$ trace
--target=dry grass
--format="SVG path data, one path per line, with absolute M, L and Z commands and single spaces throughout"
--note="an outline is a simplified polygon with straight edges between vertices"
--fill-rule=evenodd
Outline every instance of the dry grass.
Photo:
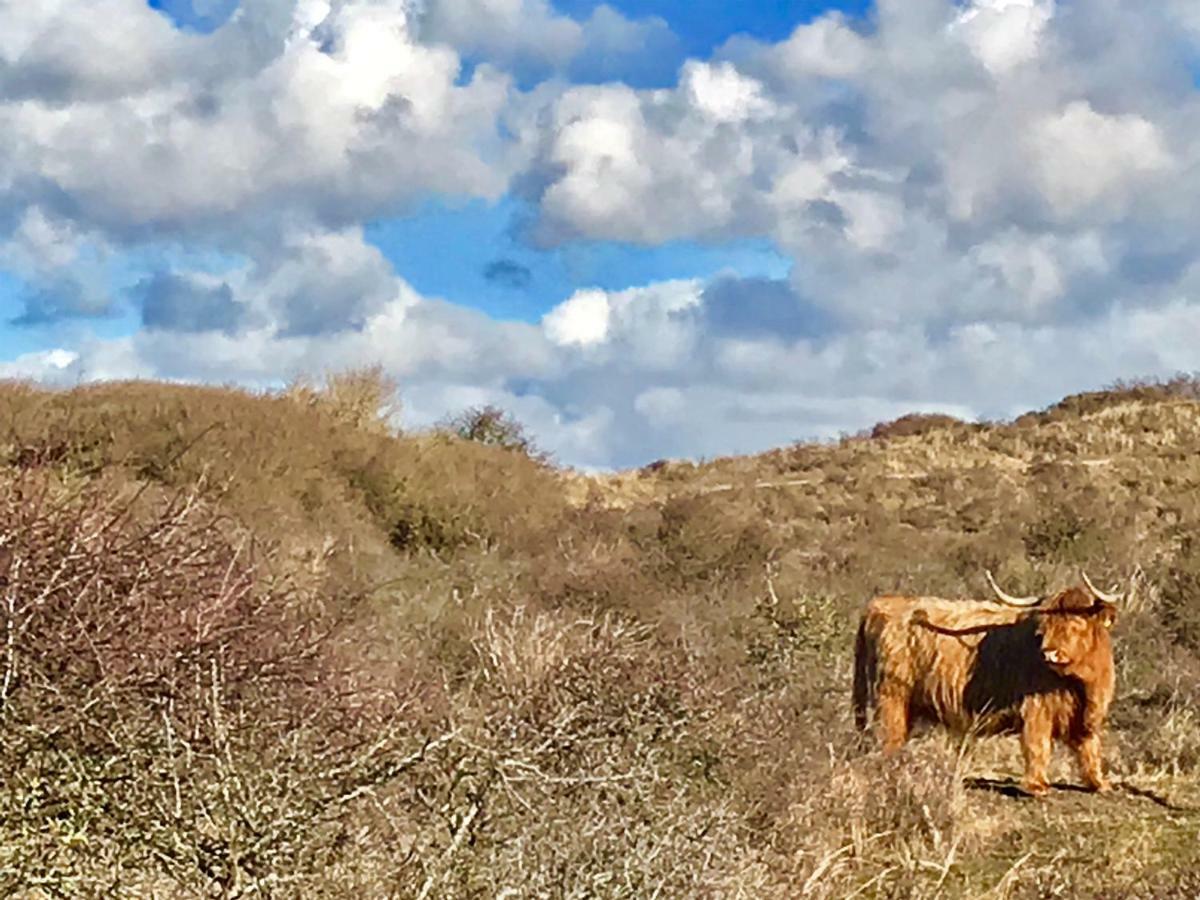
M 1200 889 L 1200 542 L 1200 412 L 1193 380 L 1135 385 L 1074 398 L 1010 424 L 967 425 L 942 418 L 908 417 L 846 440 L 697 465 L 667 462 L 610 477 L 560 472 L 515 449 L 441 435 L 398 435 L 390 425 L 393 387 L 366 371 L 271 395 L 138 383 L 47 393 L 23 385 L 0 386 L 0 570 L 5 605 L 0 876 L 6 894 L 31 896 L 760 897 L 1194 897 Z M 985 566 L 1021 593 L 1073 579 L 1079 566 L 1108 581 L 1132 579 L 1134 591 L 1117 629 L 1118 691 L 1106 753 L 1121 790 L 1107 797 L 1060 789 L 1040 803 L 1009 796 L 1020 767 L 1015 740 L 918 737 L 899 759 L 884 759 L 853 732 L 848 716 L 851 636 L 861 604 L 881 589 L 978 595 Z M 1064 755 L 1051 773 L 1064 786 L 1077 778 Z

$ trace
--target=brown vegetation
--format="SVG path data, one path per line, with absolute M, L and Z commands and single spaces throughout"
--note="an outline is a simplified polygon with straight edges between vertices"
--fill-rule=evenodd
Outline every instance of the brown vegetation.
M 362 373 L 263 397 L 225 389 L 133 383 L 49 393 L 21 385 L 0 385 L 0 761 L 0 888 L 14 896 L 780 897 L 1195 896 L 1200 865 L 1200 602 L 1200 410 L 1184 381 L 1162 390 L 1135 385 L 1003 425 L 932 427 L 695 465 L 680 462 L 594 479 L 557 471 L 514 449 L 443 434 L 400 436 L 387 424 L 388 385 Z M 1108 579 L 1135 574 L 1114 640 L 1118 673 L 1104 762 L 1119 790 L 1103 796 L 1056 789 L 1039 805 L 1008 797 L 1021 766 L 1011 739 L 919 737 L 891 759 L 859 742 L 849 709 L 854 628 L 864 601 L 883 591 L 977 596 L 984 566 L 1024 594 L 1075 579 L 1079 564 Z M 1061 783 L 1069 760 L 1056 759 L 1049 780 Z
M 869 437 L 875 439 L 898 438 L 926 434 L 932 431 L 959 428 L 970 430 L 971 426 L 961 420 L 946 414 L 922 413 L 911 413 L 891 421 L 878 423 L 869 430 Z

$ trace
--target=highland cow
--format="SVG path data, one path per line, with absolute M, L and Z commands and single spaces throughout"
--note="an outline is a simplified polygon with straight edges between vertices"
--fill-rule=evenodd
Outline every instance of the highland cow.
M 877 596 L 868 603 L 857 633 L 854 685 L 855 718 L 860 730 L 867 727 L 870 707 L 874 705 L 885 753 L 901 749 L 915 721 L 928 721 L 965 734 L 1019 733 L 1025 766 L 1022 788 L 1039 796 L 1048 790 L 1046 774 L 1054 739 L 1064 741 L 1075 751 L 1085 783 L 1094 790 L 1107 790 L 1101 759 L 1101 730 L 1114 694 L 1114 667 L 1110 630 L 1115 621 L 1117 596 L 1097 590 L 1084 573 L 1083 582 L 1044 599 L 1014 597 L 1003 592 L 987 572 L 987 579 L 1000 602 L 974 602 L 910 596 Z

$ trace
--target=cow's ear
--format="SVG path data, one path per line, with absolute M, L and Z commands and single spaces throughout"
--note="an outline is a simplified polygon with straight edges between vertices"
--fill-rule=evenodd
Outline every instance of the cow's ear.
M 1105 605 L 1100 614 L 1101 622 L 1106 629 L 1111 629 L 1116 621 L 1116 611 L 1112 606 Z

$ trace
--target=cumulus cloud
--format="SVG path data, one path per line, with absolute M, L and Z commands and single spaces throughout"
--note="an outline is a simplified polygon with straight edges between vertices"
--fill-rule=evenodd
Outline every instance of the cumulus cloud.
M 742 38 L 725 48 L 726 59 L 687 63 L 674 89 L 572 88 L 554 101 L 536 165 L 544 176 L 532 181 L 541 216 L 537 234 L 546 242 L 599 238 L 644 242 L 751 235 L 769 238 L 791 258 L 793 292 L 847 327 L 872 327 L 916 320 L 936 329 L 980 320 L 1053 322 L 1081 315 L 1080 293 L 1105 286 L 1090 304 L 1093 315 L 1121 300 L 1146 299 L 1145 285 L 1122 281 L 1121 254 L 1143 258 L 1164 240 L 1164 223 L 1191 220 L 1179 206 L 1180 186 L 1195 181 L 1194 150 L 1199 108 L 1184 50 L 1187 39 L 1166 7 L 1146 16 L 1117 3 L 1088 12 L 1047 0 L 972 0 L 968 3 L 879 1 L 869 23 L 832 14 L 802 25 L 781 43 L 767 47 Z M 1096 50 L 1102 35 L 1121 36 L 1122 51 L 1114 60 Z M 1133 73 L 1130 58 L 1146 61 L 1144 73 Z
M 830 14 L 795 29 L 790 37 L 776 45 L 762 49 L 761 58 L 771 68 L 784 78 L 800 80 L 814 76 L 835 79 L 844 79 L 858 74 L 868 60 L 871 48 L 868 40 L 857 33 L 842 15 Z
M 528 80 L 555 74 L 570 76 L 574 80 L 598 81 L 630 77 L 661 76 L 663 63 L 673 66 L 678 56 L 678 42 L 663 18 L 652 16 L 632 20 L 608 4 L 598 4 L 586 19 L 578 20 L 558 12 L 548 0 L 426 0 L 420 20 L 421 37 L 428 42 L 449 44 L 462 54 L 500 65 Z
M 114 299 L 107 288 L 110 249 L 101 236 L 84 231 L 69 219 L 49 213 L 40 206 L 30 206 L 19 212 L 19 217 L 6 242 L 0 245 L 0 264 L 21 278 L 28 287 L 23 298 L 24 312 L 15 321 L 26 324 L 48 322 L 63 318 L 98 316 L 111 312 Z
M 134 294 L 140 302 L 142 323 L 148 329 L 187 332 L 200 332 L 214 330 L 230 333 L 237 331 L 243 316 L 243 306 L 233 299 L 233 293 L 229 284 L 217 278 L 162 271 L 142 280 L 134 289 Z
M 788 280 L 757 277 L 746 278 L 728 275 L 718 277 L 704 287 L 703 304 L 706 328 L 716 334 L 736 338 L 768 338 L 793 339 L 802 337 L 817 338 L 827 335 L 836 329 L 836 324 L 826 312 L 797 296 Z
M 644 82 L 665 83 L 674 75 L 682 56 L 681 42 L 662 18 L 655 16 L 629 19 L 609 5 L 602 3 L 595 7 L 589 17 L 582 22 L 584 44 L 567 69 L 570 80 L 595 83 L 616 80 L 638 83 Z
M 155 313 L 160 324 L 117 339 L 83 341 L 77 346 L 60 350 L 71 355 L 70 365 L 85 379 L 155 376 L 181 380 L 206 380 L 268 386 L 298 375 L 354 367 L 379 360 L 408 387 L 427 389 L 427 385 L 463 385 L 485 390 L 501 390 L 520 373 L 525 378 L 543 377 L 554 371 L 557 355 L 536 326 L 522 323 L 498 323 L 478 312 L 417 294 L 403 279 L 394 279 L 394 295 L 365 319 L 360 328 L 316 335 L 289 328 L 272 315 L 272 305 L 258 294 L 256 277 L 232 278 L 218 286 L 209 285 L 205 299 L 220 307 L 232 302 L 243 312 L 236 330 L 215 327 L 213 318 L 197 320 L 194 305 L 179 310 L 160 300 Z M 26 369 L 32 377 L 40 375 L 41 355 L 15 360 L 10 375 Z M 206 287 L 197 279 L 181 288 L 196 293 Z M 179 285 L 157 287 L 161 295 L 180 289 Z
M 695 280 L 678 280 L 613 292 L 591 289 L 580 291 L 549 312 L 543 319 L 543 331 L 554 344 L 584 349 L 583 359 L 589 364 L 624 365 L 643 371 L 670 371 L 686 364 L 697 337 L 695 313 L 702 305 L 702 284 Z
M 278 330 L 285 335 L 320 335 L 348 329 L 361 330 L 372 315 L 403 298 L 403 287 L 378 249 L 365 243 L 359 228 L 338 232 L 304 233 L 292 236 L 252 275 L 250 291 L 270 309 Z
M 710 64 L 691 62 L 684 67 L 680 86 L 686 94 L 688 104 L 703 116 L 716 123 L 736 124 L 752 119 L 768 118 L 775 110 L 774 104 L 765 95 L 763 84 L 741 73 L 729 62 Z
M 79 380 L 80 375 L 79 366 L 80 355 L 76 352 L 61 348 L 46 351 L 38 351 L 21 355 L 12 360 L 0 362 L 0 378 L 13 379 L 26 379 L 56 386 L 67 386 Z
M 546 176 L 534 182 L 540 186 L 539 204 L 542 214 L 539 237 L 549 243 L 580 237 L 627 240 L 649 244 L 681 237 L 717 237 L 740 233 L 760 233 L 769 209 L 752 185 L 765 179 L 761 169 L 782 170 L 786 161 L 824 171 L 842 164 L 840 152 L 824 135 L 799 126 L 783 136 L 775 125 L 782 115 L 757 79 L 740 73 L 730 63 L 688 63 L 677 90 L 639 92 L 622 85 L 571 88 L 554 105 L 541 144 L 539 164 Z
M 188 54 L 189 41 L 146 4 L 137 4 L 123 0 L 97 0 L 81 7 L 66 0 L 48 0 L 34 4 L 6 3 L 3 9 L 5 26 L 0 41 L 0 81 L 5 99 L 42 101 L 62 105 L 82 100 L 104 101 L 142 92 L 176 76 L 178 57 Z M 121 21 L 121 27 L 111 27 L 114 21 Z
M 373 316 L 389 308 L 404 308 L 414 297 L 404 282 L 399 279 L 378 248 L 365 242 L 361 227 L 333 231 L 311 228 L 290 230 L 273 241 L 256 244 L 251 257 L 217 273 L 182 269 L 157 271 L 139 281 L 130 292 L 133 303 L 140 309 L 143 325 L 154 330 L 192 332 L 221 331 L 233 337 L 246 332 L 261 331 L 282 336 L 315 336 L 362 330 Z
M 1117 202 L 1119 210 L 1125 208 L 1124 195 L 1146 185 L 1148 176 L 1171 171 L 1172 160 L 1159 129 L 1151 122 L 1137 114 L 1107 115 L 1099 113 L 1085 100 L 1071 101 L 1061 110 L 1034 124 L 1029 135 L 1031 155 L 1037 168 L 1040 189 L 1055 212 L 1065 215 L 1076 213 L 1107 198 Z
M 423 34 L 430 41 L 450 44 L 462 52 L 478 54 L 509 66 L 521 62 L 540 64 L 548 68 L 561 68 L 580 52 L 584 42 L 583 27 L 572 18 L 558 14 L 547 0 L 428 0 L 422 22 Z
M 608 294 L 601 290 L 585 290 L 576 293 L 570 298 L 550 311 L 543 319 L 543 327 L 546 335 L 555 345 L 584 347 L 602 343 L 607 339 L 610 325 L 611 307 Z
M 977 0 L 967 5 L 951 25 L 951 30 L 959 32 L 978 59 L 994 74 L 1000 75 L 1019 65 L 1035 58 L 1039 53 L 1046 29 L 1052 18 L 1054 10 L 1053 0 Z
M 0 160 L 8 203 L 38 203 L 72 216 L 78 223 L 129 239 L 150 232 L 196 239 L 219 229 L 259 226 L 287 216 L 342 225 L 393 209 L 430 190 L 493 196 L 504 189 L 509 169 L 495 127 L 510 90 L 506 75 L 484 66 L 461 84 L 459 59 L 451 49 L 417 42 L 408 3 L 398 0 L 245 4 L 223 27 L 209 35 L 181 32 L 139 0 L 104 0 L 100 4 L 40 3 L 9 6 L 0 51 L 0 124 L 7 138 Z
M 245 3 L 210 35 L 178 30 L 139 0 L 56 1 L 6 6 L 0 55 L 0 263 L 28 285 L 27 322 L 100 314 L 128 302 L 144 326 L 124 338 L 83 340 L 7 362 L 0 371 L 64 383 L 85 378 L 148 376 L 273 384 L 294 374 L 380 361 L 402 382 L 409 424 L 427 424 L 461 407 L 493 402 L 512 410 L 560 460 L 587 466 L 638 464 L 658 456 L 750 451 L 804 437 L 829 437 L 916 409 L 998 417 L 1128 375 L 1198 368 L 1200 236 L 1194 205 L 1200 125 L 1193 66 L 1200 21 L 1186 2 L 1072 4 L 1050 0 L 878 0 L 867 19 L 823 15 L 772 46 L 740 37 L 707 59 L 686 60 L 666 87 L 574 81 L 630 77 L 650 56 L 675 63 L 665 22 L 630 19 L 603 5 L 583 20 L 539 0 L 277 0 Z M 542 248 L 596 239 L 655 245 L 677 240 L 767 239 L 792 263 L 785 278 L 762 278 L 732 271 L 608 290 L 582 283 L 535 322 L 501 321 L 415 290 L 364 237 L 363 224 L 432 193 L 495 197 L 515 187 L 536 212 L 528 234 Z M 115 256 L 153 243 L 214 253 L 221 265 L 146 264 L 113 295 Z M 529 271 L 503 256 L 483 269 L 490 281 L 521 288 Z

